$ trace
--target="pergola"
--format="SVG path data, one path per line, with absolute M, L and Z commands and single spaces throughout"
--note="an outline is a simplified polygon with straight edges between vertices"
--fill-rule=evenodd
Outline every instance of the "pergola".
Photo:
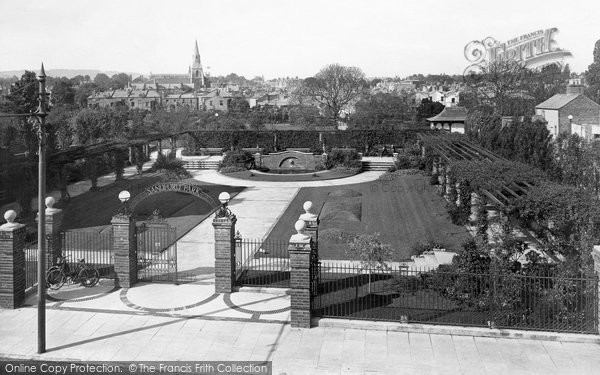
M 442 164 L 449 164 L 456 161 L 486 161 L 490 162 L 499 161 L 510 161 L 468 141 L 460 139 L 456 137 L 448 137 L 447 134 L 437 135 L 425 135 L 419 134 L 419 138 L 424 141 L 431 140 L 429 147 Z M 480 193 L 487 198 L 498 208 L 505 208 L 513 200 L 521 197 L 527 194 L 532 185 L 526 181 L 513 181 L 508 184 L 504 184 L 494 189 L 481 189 Z

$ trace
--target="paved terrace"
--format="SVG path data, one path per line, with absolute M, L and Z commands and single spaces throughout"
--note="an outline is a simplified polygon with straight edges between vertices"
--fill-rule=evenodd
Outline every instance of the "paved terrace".
M 240 292 L 229 295 L 214 295 L 212 283 L 197 282 L 192 284 L 141 284 L 127 290 L 117 290 L 106 284 L 91 289 L 69 286 L 51 294 L 48 300 L 47 321 L 47 354 L 36 355 L 36 307 L 28 306 L 15 310 L 0 310 L 0 357 L 64 360 L 128 360 L 133 361 L 156 360 L 240 360 L 273 361 L 274 374 L 574 374 L 597 374 L 600 367 L 600 345 L 590 340 L 586 343 L 464 336 L 456 332 L 452 334 L 433 334 L 417 330 L 410 333 L 395 331 L 399 326 L 336 320 L 337 324 L 323 320 L 321 326 L 310 329 L 294 329 L 288 324 L 289 300 L 287 296 Z M 37 297 L 31 296 L 26 303 L 35 305 Z M 362 324 L 366 330 L 352 328 Z M 574 335 L 562 335 L 565 340 Z

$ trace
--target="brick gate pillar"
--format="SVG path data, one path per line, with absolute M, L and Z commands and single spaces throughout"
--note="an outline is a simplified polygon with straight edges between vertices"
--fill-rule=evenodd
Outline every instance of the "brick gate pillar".
M 234 291 L 236 266 L 235 252 L 236 248 L 235 231 L 235 225 L 237 220 L 235 216 L 227 207 L 227 203 L 229 199 L 228 193 L 227 198 L 222 200 L 223 204 L 216 214 L 212 224 L 214 228 L 215 250 L 215 293 L 230 293 Z M 222 194 L 218 197 L 221 201 Z
M 600 277 L 600 246 L 595 246 L 593 247 L 592 254 L 593 261 L 595 274 Z M 599 312 L 600 310 L 600 295 L 599 295 L 597 300 L 598 306 Z M 598 324 L 599 334 L 600 332 L 600 314 L 598 314 L 598 318 L 599 320 Z M 600 294 L 600 284 L 597 291 L 596 292 Z
M 62 255 L 62 239 L 60 233 L 63 217 L 63 211 L 60 209 L 54 208 L 55 200 L 53 197 L 47 197 L 45 201 L 46 206 L 45 213 L 45 228 L 47 243 L 47 258 L 46 260 L 48 268 L 52 266 L 56 265 L 58 257 Z
M 8 222 L 0 226 L 0 307 L 12 309 L 18 308 L 23 302 L 25 297 L 25 259 L 24 252 L 25 236 L 26 232 L 25 225 L 13 222 L 17 215 L 15 211 L 10 210 L 5 213 L 4 218 Z
M 118 213 L 113 216 L 111 221 L 113 234 L 114 267 L 117 279 L 116 284 L 124 288 L 131 288 L 137 281 L 137 252 L 136 229 L 136 223 L 135 219 L 127 209 L 122 212 Z
M 291 323 L 292 327 L 303 328 L 310 328 L 311 324 L 311 292 L 310 288 L 311 282 L 311 258 L 314 254 L 313 249 L 314 243 L 310 235 L 305 233 L 306 223 L 302 220 L 298 220 L 295 225 L 298 234 L 292 235 L 289 242 L 290 270 L 291 304 Z

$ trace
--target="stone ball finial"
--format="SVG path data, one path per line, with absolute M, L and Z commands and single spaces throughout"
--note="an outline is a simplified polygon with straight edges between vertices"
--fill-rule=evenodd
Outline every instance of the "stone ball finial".
M 292 243 L 303 243 L 301 244 L 308 243 L 309 240 L 310 242 L 310 236 L 304 233 L 304 232 L 306 228 L 306 222 L 303 220 L 297 220 L 294 226 L 297 232 L 297 234 L 292 235 L 290 239 L 291 244 Z
M 303 220 L 297 220 L 294 226 L 296 231 L 299 233 L 297 234 L 303 234 L 303 233 L 306 228 L 306 222 Z
M 12 210 L 7 210 L 4 215 L 4 219 L 6 220 L 8 224 L 13 224 L 15 219 L 16 219 L 17 215 L 16 211 Z
M 311 211 L 313 207 L 313 203 L 311 201 L 307 201 L 303 203 L 303 208 L 306 212 L 301 215 L 300 215 L 299 219 L 308 222 L 313 222 L 317 220 L 317 215 L 311 212 Z
M 45 199 L 45 204 L 47 208 L 52 209 L 56 201 L 55 200 L 53 197 L 50 196 Z

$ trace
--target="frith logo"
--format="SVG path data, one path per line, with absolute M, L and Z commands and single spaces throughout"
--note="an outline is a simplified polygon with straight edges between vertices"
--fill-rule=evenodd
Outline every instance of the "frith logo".
M 572 57 L 571 52 L 557 47 L 557 44 L 554 38 L 558 32 L 557 27 L 544 30 L 538 30 L 509 40 L 509 41 L 502 43 L 492 37 L 488 37 L 480 41 L 475 40 L 466 45 L 464 51 L 465 58 L 472 64 L 465 69 L 464 73 L 477 72 L 482 65 L 505 59 L 521 62 L 526 66 L 531 67 L 536 67 L 552 63 L 556 63 L 563 65 L 563 58 Z

